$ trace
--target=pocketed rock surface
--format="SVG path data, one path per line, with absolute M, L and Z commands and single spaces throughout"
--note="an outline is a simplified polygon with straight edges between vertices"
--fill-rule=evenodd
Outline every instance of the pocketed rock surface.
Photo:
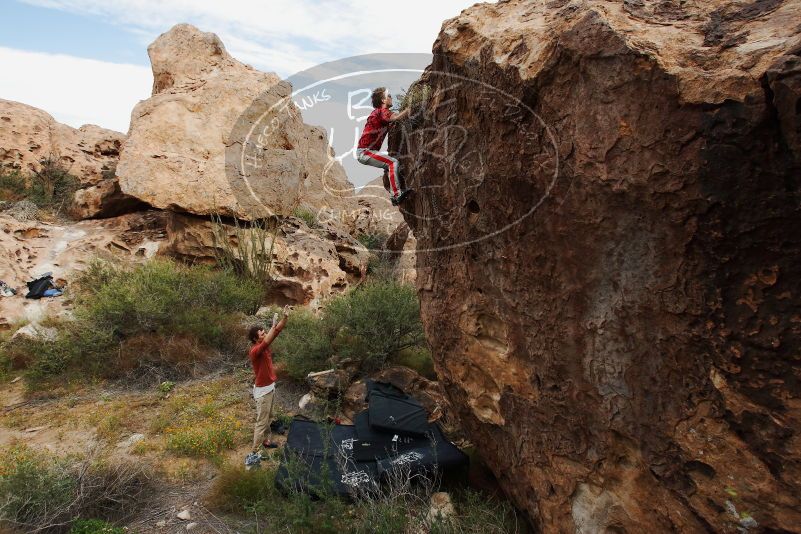
M 799 166 L 801 152 L 801 1 L 773 0 L 743 2 L 569 1 L 532 2 L 512 0 L 475 6 L 445 23 L 434 47 L 434 61 L 421 78 L 431 89 L 422 121 L 410 130 L 395 130 L 390 140 L 416 192 L 402 210 L 417 240 L 417 281 L 424 323 L 439 375 L 456 413 L 507 492 L 543 532 L 801 532 L 801 344 Z

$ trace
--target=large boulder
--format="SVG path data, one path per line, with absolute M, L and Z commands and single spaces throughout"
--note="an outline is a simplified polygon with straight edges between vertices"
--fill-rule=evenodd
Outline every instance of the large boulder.
M 691 2 L 571 0 L 543 2 L 511 0 L 475 6 L 445 23 L 434 47 L 434 61 L 420 80 L 431 88 L 422 121 L 408 137 L 392 134 L 390 146 L 406 161 L 408 183 L 418 191 L 405 205 L 405 216 L 418 240 L 417 277 L 423 320 L 440 378 L 456 413 L 507 492 L 543 532 L 801 532 L 801 258 L 799 185 L 801 148 L 801 3 L 794 1 Z
M 43 160 L 51 159 L 80 182 L 72 205 L 67 208 L 75 218 L 110 217 L 142 208 L 140 201 L 122 194 L 115 176 L 115 172 L 122 144 L 125 138 L 124 134 L 92 125 L 85 125 L 77 129 L 57 122 L 52 116 L 37 108 L 16 102 L 0 99 L 0 165 L 21 170 L 23 177 L 41 169 Z
M 154 79 L 152 97 L 140 103 L 133 109 L 130 128 L 118 169 L 122 190 L 156 207 L 200 215 L 214 213 L 249 220 L 275 214 L 288 215 L 300 206 L 313 211 L 331 207 L 339 215 L 350 210 L 353 187 L 348 181 L 343 168 L 334 158 L 323 129 L 304 124 L 299 110 L 291 100 L 291 85 L 272 73 L 261 72 L 232 58 L 216 35 L 202 32 L 189 24 L 179 24 L 157 38 L 148 48 Z

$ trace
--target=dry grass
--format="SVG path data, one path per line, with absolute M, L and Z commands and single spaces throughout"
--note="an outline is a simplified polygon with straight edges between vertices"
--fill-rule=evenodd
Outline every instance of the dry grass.
M 0 525 L 29 533 L 48 532 L 66 532 L 73 521 L 79 517 L 94 517 L 108 519 L 117 519 L 129 515 L 146 501 L 152 486 L 150 475 L 141 465 L 130 463 L 111 463 L 95 449 L 83 458 L 55 457 L 18 445 L 6 449 L 0 456 Z

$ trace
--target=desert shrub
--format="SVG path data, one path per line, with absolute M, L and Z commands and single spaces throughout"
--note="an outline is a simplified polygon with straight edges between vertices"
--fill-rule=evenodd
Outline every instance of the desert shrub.
M 76 177 L 69 173 L 69 169 L 64 166 L 57 156 L 52 155 L 41 160 L 39 169 L 32 173 L 28 193 L 28 197 L 41 207 L 48 207 L 60 210 L 68 205 L 72 200 L 75 192 L 79 187 L 80 183 Z
M 367 273 L 371 281 L 386 282 L 396 280 L 397 269 L 389 253 L 379 251 L 371 253 L 368 259 Z
M 325 307 L 323 317 L 327 328 L 334 336 L 333 343 L 335 351 L 338 356 L 360 361 L 365 371 L 381 368 L 402 350 L 414 347 L 423 347 L 425 342 L 419 310 L 419 304 L 415 291 L 411 286 L 389 280 L 368 282 L 345 294 L 331 300 Z
M 212 214 L 211 219 L 213 233 L 212 233 L 217 264 L 225 270 L 230 271 L 264 286 L 270 284 L 273 259 L 273 251 L 276 238 L 281 226 L 280 222 L 274 219 L 255 219 L 251 222 L 241 222 L 235 218 L 228 223 L 220 214 Z
M 18 526 L 35 525 L 52 510 L 66 509 L 70 507 L 76 488 L 76 482 L 67 469 L 66 462 L 50 462 L 44 455 L 36 454 L 26 447 L 16 446 L 4 452 L 0 458 L 0 519 L 10 525 Z
M 3 349 L 14 368 L 27 368 L 26 375 L 31 383 L 40 384 L 59 377 L 92 378 L 152 378 L 158 381 L 191 373 L 195 366 L 205 361 L 213 350 L 230 352 L 242 350 L 244 341 L 240 322 L 243 315 L 255 311 L 263 296 L 264 287 L 254 281 L 240 278 L 230 272 L 186 266 L 167 261 L 153 261 L 130 270 L 101 262 L 94 263 L 75 281 L 76 303 L 73 319 L 54 322 L 58 333 L 55 340 L 21 338 L 4 344 Z
M 181 455 L 192 457 L 205 457 L 212 458 L 216 457 L 224 450 L 234 448 L 237 441 L 236 437 L 243 425 L 240 421 L 230 417 L 213 417 L 201 422 L 179 427 L 167 427 L 165 431 L 167 438 L 167 449 Z
M 127 531 L 123 528 L 114 526 L 106 521 L 98 519 L 89 519 L 87 520 L 79 520 L 75 522 L 69 532 L 69 534 L 125 534 Z
M 366 248 L 369 250 L 381 250 L 386 242 L 388 237 L 385 233 L 375 232 L 377 233 L 364 233 L 357 236 L 357 240 Z
M 392 361 L 392 363 L 404 366 L 412 369 L 422 376 L 435 381 L 437 378 L 431 353 L 427 347 L 420 346 L 416 346 L 400 351 Z
M 288 375 L 294 379 L 301 380 L 310 372 L 322 370 L 330 366 L 329 359 L 332 353 L 331 341 L 330 336 L 323 321 L 307 310 L 298 310 L 292 314 L 284 329 L 276 339 L 274 343 L 274 352 L 277 360 L 282 362 Z
M 175 335 L 190 335 L 212 346 L 220 346 L 223 329 L 219 319 L 223 315 L 236 312 L 254 313 L 263 298 L 263 289 L 255 283 L 240 279 L 230 272 L 213 270 L 202 266 L 187 267 L 168 261 L 152 261 L 129 271 L 120 269 L 107 282 L 87 291 L 79 302 L 83 305 L 75 312 L 96 325 L 103 325 L 118 335 L 127 336 L 142 332 Z M 83 287 L 88 287 L 83 281 L 79 281 Z
M 114 348 L 117 341 L 109 330 L 97 329 L 83 321 L 57 321 L 50 325 L 58 330 L 55 339 L 21 337 L 4 344 L 3 348 L 11 362 L 12 367 L 25 370 L 25 377 L 32 383 L 43 383 L 54 377 L 65 376 L 69 378 L 84 376 L 95 376 L 108 372 L 109 354 Z
M 144 501 L 151 487 L 149 478 L 139 465 L 127 464 L 108 464 L 95 457 L 81 459 L 71 458 L 60 458 L 16 444 L 0 452 L 0 531 L 5 527 L 15 528 L 22 531 L 41 531 L 66 532 L 73 520 L 83 517 L 110 519 L 122 517 L 132 512 Z
M 206 503 L 213 509 L 228 513 L 247 513 L 249 509 L 260 502 L 271 499 L 280 498 L 275 487 L 275 471 L 270 469 L 259 469 L 247 470 L 240 466 L 225 465 L 217 476 L 206 499 Z
M 31 201 L 40 207 L 52 209 L 57 212 L 68 206 L 80 184 L 79 180 L 69 172 L 55 155 L 41 159 L 39 169 L 28 175 L 21 170 L 9 167 L 0 167 L 0 200 L 9 201 L 18 201 L 24 199 Z
M 275 360 L 282 362 L 289 376 L 298 380 L 303 379 L 310 372 L 324 370 L 343 358 L 360 362 L 363 371 L 367 372 L 378 369 L 395 360 L 405 351 L 407 359 L 415 361 L 425 368 L 426 348 L 419 312 L 419 305 L 414 289 L 409 286 L 390 280 L 373 280 L 327 302 L 318 317 L 306 310 L 299 310 L 292 314 L 286 326 L 274 343 Z
M 431 89 L 429 85 L 421 83 L 415 83 L 409 87 L 409 89 L 401 92 L 398 107 L 400 111 L 411 108 L 412 112 L 419 111 L 425 104 L 428 100 L 431 93 Z
M 0 200 L 5 201 L 17 201 L 26 197 L 28 189 L 25 178 L 21 172 L 17 169 L 2 166 L 0 169 Z
M 304 221 L 309 228 L 315 228 L 319 227 L 319 224 L 317 216 L 313 211 L 307 208 L 299 207 L 293 211 L 292 215 Z

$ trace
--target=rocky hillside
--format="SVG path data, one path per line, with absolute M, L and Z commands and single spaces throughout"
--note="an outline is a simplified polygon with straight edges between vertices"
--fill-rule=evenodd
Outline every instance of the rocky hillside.
M 417 189 L 404 214 L 418 239 L 417 281 L 425 326 L 442 382 L 463 423 L 509 493 L 544 532 L 798 532 L 801 521 L 801 398 L 799 362 L 801 305 L 798 178 L 801 167 L 801 3 L 788 0 L 685 2 L 575 0 L 546 2 L 511 0 L 475 6 L 445 23 L 434 47 L 434 61 L 419 82 L 431 88 L 424 112 L 412 131 L 396 131 L 391 141 L 409 170 L 408 182 Z
M 125 235 L 129 228 L 148 228 L 155 238 L 147 250 L 147 257 L 157 253 L 194 263 L 215 263 L 221 254 L 239 254 L 239 243 L 272 238 L 265 231 L 258 235 L 246 227 L 249 220 L 277 214 L 285 222 L 271 248 L 274 301 L 283 303 L 316 304 L 321 299 L 340 292 L 363 277 L 369 254 L 356 238 L 364 234 L 389 235 L 402 221 L 387 200 L 357 197 L 340 164 L 334 160 L 323 129 L 304 124 L 299 111 L 287 97 L 293 88 L 274 74 L 261 72 L 232 59 L 217 36 L 181 23 L 159 37 L 149 48 L 154 78 L 153 96 L 135 106 L 128 136 L 90 125 L 75 129 L 58 123 L 44 111 L 19 103 L 0 100 L 0 164 L 27 174 L 41 169 L 41 159 L 52 157 L 81 183 L 68 212 L 76 219 L 111 217 L 108 222 L 83 222 L 76 225 L 19 221 L 0 213 L 0 227 L 4 232 L 0 279 L 22 290 L 25 282 L 48 269 L 69 280 L 68 271 L 85 265 L 92 256 L 113 256 L 127 260 L 138 251 L 129 247 Z M 248 144 L 247 132 L 260 125 L 269 107 L 281 101 L 280 127 L 257 142 L 259 165 L 256 173 L 237 168 L 237 150 Z M 31 311 L 29 302 L 0 301 L 0 322 L 9 323 L 42 315 Z M 73 248 L 72 236 L 84 236 L 97 246 Z M 210 222 L 211 213 L 222 217 L 216 225 Z M 39 240 L 32 242 L 29 233 L 35 232 Z
M 126 135 L 92 125 L 85 125 L 78 129 L 59 123 L 44 111 L 21 103 L 0 99 L 0 166 L 14 168 L 26 172 L 41 171 L 42 160 L 52 159 L 80 181 L 79 188 L 68 211 L 75 217 L 82 219 L 119 215 L 143 207 L 139 201 L 122 193 L 115 177 L 115 171 Z

